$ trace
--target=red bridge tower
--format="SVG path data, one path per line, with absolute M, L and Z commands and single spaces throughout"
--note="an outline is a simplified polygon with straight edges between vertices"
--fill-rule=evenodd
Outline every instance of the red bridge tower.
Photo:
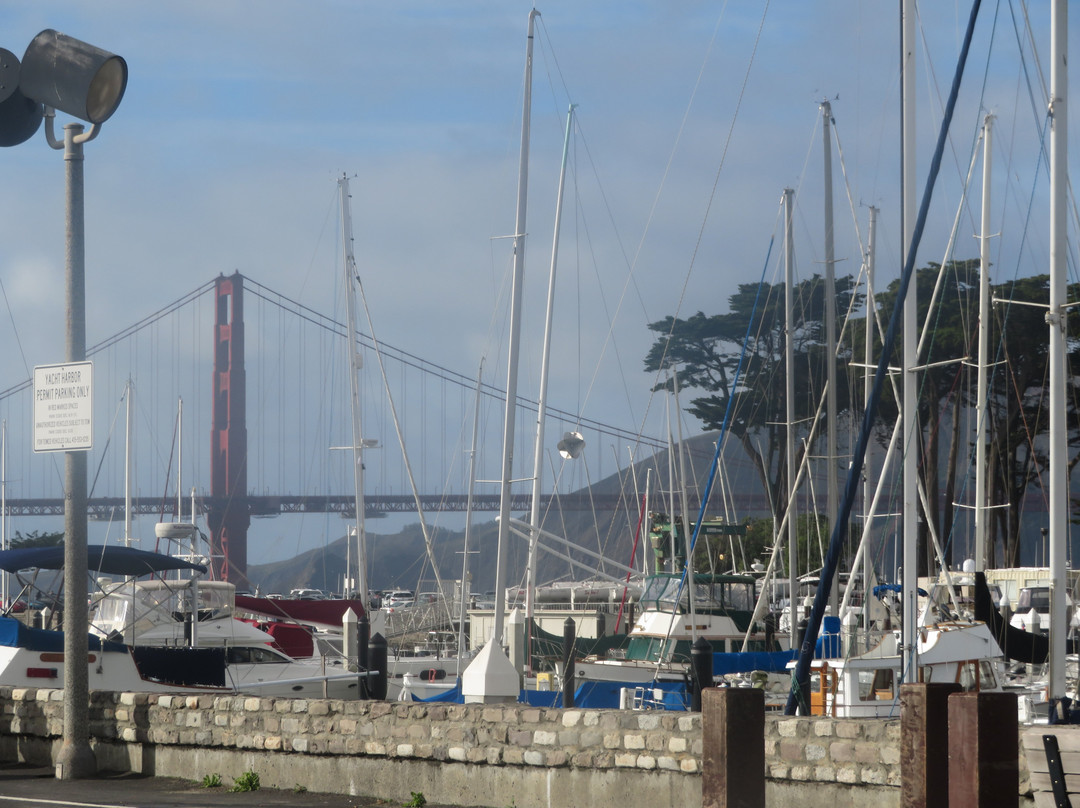
M 242 587 L 247 584 L 247 531 L 250 524 L 247 496 L 246 378 L 244 366 L 243 277 L 238 271 L 228 278 L 220 274 L 215 283 L 216 309 L 214 327 L 214 364 L 212 386 L 213 405 L 211 439 L 210 505 L 207 512 L 214 579 L 233 582 Z

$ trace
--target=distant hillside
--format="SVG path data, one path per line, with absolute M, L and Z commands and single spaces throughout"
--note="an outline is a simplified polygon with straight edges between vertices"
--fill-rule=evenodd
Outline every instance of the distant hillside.
M 630 490 L 623 510 L 595 513 L 565 510 L 548 514 L 543 528 L 606 558 L 628 565 L 632 551 L 639 506 Z M 422 590 L 434 587 L 434 575 L 428 562 L 421 530 L 418 522 L 393 535 L 369 534 L 369 580 L 371 589 L 409 588 Z M 322 549 L 309 551 L 287 561 L 250 567 L 250 583 L 263 593 L 286 592 L 295 587 L 311 587 L 333 591 L 339 587 L 345 564 L 346 550 L 344 536 Z M 493 520 L 473 525 L 469 560 L 473 592 L 494 589 L 498 536 L 497 523 Z M 464 532 L 439 530 L 433 538 L 434 554 L 444 583 L 461 578 Z M 690 488 L 690 507 L 696 510 L 713 456 L 716 433 L 707 433 L 687 441 L 693 477 L 700 482 Z M 634 471 L 640 487 L 644 488 L 647 469 L 652 469 L 650 480 L 653 509 L 661 509 L 658 492 L 667 491 L 668 452 L 664 450 L 636 464 Z M 538 562 L 538 581 L 588 578 L 588 572 L 548 553 L 541 553 Z M 507 558 L 507 582 L 510 587 L 523 581 L 528 551 L 525 540 L 511 534 Z M 755 480 L 737 448 L 727 465 L 729 485 L 754 486 Z M 599 494 L 617 493 L 631 476 L 625 471 L 593 484 L 592 491 Z M 596 561 L 582 553 L 570 553 L 578 561 L 596 567 Z M 515 514 L 516 518 L 527 519 L 527 514 Z M 763 513 L 738 514 L 738 518 Z M 641 558 L 640 546 L 636 558 Z

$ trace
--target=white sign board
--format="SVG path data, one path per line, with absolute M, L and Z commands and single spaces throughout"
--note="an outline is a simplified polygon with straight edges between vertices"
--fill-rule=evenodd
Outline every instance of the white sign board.
M 34 452 L 41 452 L 88 450 L 92 448 L 92 361 L 76 363 L 38 366 L 34 368 Z

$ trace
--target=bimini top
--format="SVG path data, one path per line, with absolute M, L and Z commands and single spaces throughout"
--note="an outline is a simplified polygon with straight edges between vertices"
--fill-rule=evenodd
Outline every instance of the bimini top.
M 166 555 L 127 547 L 91 545 L 87 547 L 88 570 L 109 574 L 136 577 L 169 570 L 193 570 L 203 573 L 207 572 L 207 567 Z M 64 545 L 24 548 L 0 551 L 0 569 L 9 572 L 32 568 L 59 570 L 64 566 Z

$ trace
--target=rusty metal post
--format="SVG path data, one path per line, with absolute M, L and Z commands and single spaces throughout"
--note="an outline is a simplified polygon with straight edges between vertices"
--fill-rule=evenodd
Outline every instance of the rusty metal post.
M 960 693 L 960 685 L 955 683 L 911 683 L 900 686 L 901 724 L 901 808 L 933 808 L 942 804 L 943 795 L 948 794 L 950 745 L 948 715 L 948 699 L 951 693 Z
M 1019 788 L 1017 698 L 1014 693 L 992 692 L 953 693 L 948 699 L 949 762 L 948 805 L 952 808 L 1015 808 L 1019 803 Z
M 703 748 L 702 753 L 702 808 L 765 808 L 764 691 L 754 688 L 705 688 L 701 695 Z

